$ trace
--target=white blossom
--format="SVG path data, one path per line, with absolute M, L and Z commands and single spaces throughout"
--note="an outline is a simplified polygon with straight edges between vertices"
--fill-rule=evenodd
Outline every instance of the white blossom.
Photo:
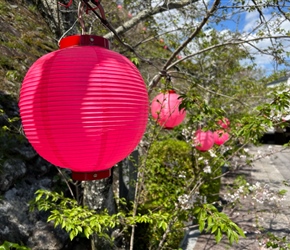
M 198 192 L 196 193 L 195 194 L 191 196 L 187 194 L 184 194 L 178 197 L 178 206 L 185 210 L 192 208 L 194 204 L 197 200 L 197 199 L 201 200 L 203 198 L 201 197 L 200 197 Z
M 211 157 L 214 158 L 218 156 L 214 153 L 214 151 L 210 149 L 208 152 L 209 152 Z
M 207 166 L 205 166 L 203 170 L 205 174 L 206 173 L 210 173 L 209 174 L 213 171 L 211 171 L 211 168 L 208 164 Z

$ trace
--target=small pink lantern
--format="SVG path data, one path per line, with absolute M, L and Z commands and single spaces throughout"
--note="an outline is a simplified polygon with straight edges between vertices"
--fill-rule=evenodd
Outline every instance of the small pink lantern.
M 180 110 L 179 111 L 179 107 L 182 101 L 181 102 L 180 95 L 176 94 L 174 90 L 171 90 L 166 93 L 162 93 L 156 96 L 153 100 L 151 106 L 151 112 L 153 119 L 157 121 L 159 125 L 167 129 L 171 129 L 181 124 L 184 119 L 186 115 L 186 111 L 184 109 Z
M 217 124 L 223 128 L 223 129 L 227 129 L 229 127 L 230 123 L 229 119 L 225 117 L 222 118 L 222 119 L 217 122 Z
M 73 173 L 72 177 L 76 180 L 94 180 L 109 177 L 113 166 L 126 157 L 133 151 L 141 139 L 146 128 L 148 117 L 148 94 L 142 77 L 132 62 L 125 57 L 115 52 L 109 50 L 109 42 L 102 37 L 87 35 L 66 37 L 60 41 L 60 49 L 45 55 L 36 61 L 31 67 L 26 75 L 21 88 L 19 106 L 24 131 L 29 141 L 40 156 L 57 166 L 71 169 Z
M 194 144 L 196 148 L 197 149 L 203 152 L 206 151 L 207 151 L 213 147 L 214 143 L 214 137 L 212 132 L 211 131 L 207 131 L 197 130 L 194 137 Z
M 214 132 L 213 135 L 214 139 L 214 143 L 220 146 L 221 145 L 225 143 L 229 138 L 229 134 L 223 130 L 218 130 Z

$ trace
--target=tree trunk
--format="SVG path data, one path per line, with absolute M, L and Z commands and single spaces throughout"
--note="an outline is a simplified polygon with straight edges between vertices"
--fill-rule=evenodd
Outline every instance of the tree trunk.
M 127 206 L 130 208 L 132 202 L 134 202 L 135 194 L 135 186 L 137 179 L 137 170 L 139 154 L 138 150 L 136 150 L 131 153 L 131 155 L 124 160 L 119 165 L 119 196 L 120 198 L 124 198 L 127 202 Z
M 54 33 L 58 39 L 64 35 L 64 34 L 69 35 L 76 34 L 78 33 L 77 28 L 74 24 L 77 19 L 77 5 L 76 1 L 73 1 L 72 7 L 71 5 L 70 8 L 64 8 L 66 7 L 60 5 L 58 0 L 32 0 L 34 4 L 36 4 L 42 15 L 45 19 L 50 28 Z
M 113 214 L 117 212 L 116 204 L 114 199 L 113 188 L 112 181 L 113 183 L 113 173 L 112 176 L 108 178 L 94 181 L 83 181 L 82 185 L 84 189 L 84 204 L 90 208 L 100 212 L 106 209 L 108 210 L 109 214 Z M 109 250 L 115 248 L 109 240 L 99 237 L 95 234 L 92 238 L 92 250 L 101 249 L 105 249 Z M 108 232 L 110 236 L 113 231 L 112 229 L 111 232 Z

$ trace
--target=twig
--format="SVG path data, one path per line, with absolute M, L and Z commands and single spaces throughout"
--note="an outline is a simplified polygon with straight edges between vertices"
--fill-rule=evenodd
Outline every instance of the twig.
M 194 37 L 196 37 L 208 21 L 209 19 L 217 9 L 218 5 L 220 4 L 220 0 L 215 0 L 210 11 L 207 12 L 207 14 L 199 24 L 191 35 L 173 52 L 171 56 L 164 65 L 161 72 L 166 72 L 171 68 L 173 64 L 175 65 L 178 63 L 177 62 L 181 62 L 183 60 L 176 60 L 178 61 L 172 64 L 171 64 L 178 54 L 192 41 Z M 160 74 L 153 78 L 153 79 L 149 85 L 149 95 L 152 91 L 152 89 L 156 87 L 161 78 L 161 76 Z
M 62 175 L 63 179 L 65 182 L 69 190 L 72 197 L 76 200 L 77 200 L 75 197 L 73 192 L 70 186 L 68 181 L 67 180 L 66 176 L 63 174 L 62 170 L 59 169 L 61 168 L 56 167 L 56 168 L 61 175 Z

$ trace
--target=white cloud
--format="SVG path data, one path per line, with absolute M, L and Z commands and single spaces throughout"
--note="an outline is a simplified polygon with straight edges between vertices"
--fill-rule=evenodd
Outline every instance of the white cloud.
M 282 21 L 283 18 L 276 10 L 263 8 L 263 17 L 260 17 L 260 13 L 257 11 L 248 12 L 240 10 L 236 12 L 232 12 L 233 15 L 224 21 L 223 24 L 219 24 L 215 27 L 219 29 L 221 37 L 226 40 L 231 40 L 231 34 L 227 37 L 228 32 L 230 29 L 234 33 L 237 29 L 241 32 L 243 39 L 253 39 L 258 38 L 259 32 L 263 31 L 265 36 L 270 33 L 273 35 L 281 35 L 281 32 L 277 32 L 277 27 L 284 29 L 286 31 L 290 31 L 290 21 Z M 177 10 L 173 10 L 158 15 L 155 17 L 163 31 L 173 30 L 178 27 L 185 27 L 186 24 L 192 27 L 197 24 L 197 20 L 192 17 L 192 14 L 188 20 L 186 15 L 180 16 Z M 270 55 L 266 55 L 259 52 L 265 50 L 273 45 L 270 39 L 264 39 L 253 43 L 258 50 L 253 47 L 248 44 L 244 45 L 250 52 L 255 59 L 255 62 L 259 67 L 272 70 L 274 63 L 273 59 Z M 201 16 L 204 10 L 203 2 L 199 1 L 195 3 L 197 11 Z M 284 47 L 284 50 L 290 52 L 290 40 L 283 39 L 285 40 L 281 40 Z M 198 51 L 198 47 L 195 43 L 198 40 L 192 41 L 188 47 L 192 52 Z M 181 34 L 177 32 L 181 41 L 185 38 Z M 253 5 L 253 1 L 250 1 L 244 5 Z M 211 28 L 203 31 L 206 33 L 210 32 Z M 155 0 L 156 5 L 160 3 L 160 0 Z M 205 27 L 209 28 L 210 24 Z M 279 40 L 271 40 L 276 42 Z M 268 27 L 265 26 L 267 22 Z
M 256 11 L 254 11 L 249 13 L 245 13 L 244 20 L 245 21 L 242 30 L 244 38 L 251 39 L 258 38 L 259 32 L 263 31 L 264 35 L 270 34 L 276 36 L 280 35 L 283 33 L 276 30 L 278 27 L 290 32 L 290 22 L 287 20 L 281 21 L 282 17 L 277 15 L 277 13 L 268 11 L 264 13 L 263 17 L 260 17 L 260 14 Z M 269 69 L 269 67 L 274 65 L 273 57 L 269 55 L 262 54 L 250 45 L 244 46 L 250 51 L 255 58 L 255 63 L 262 68 Z M 265 39 L 253 43 L 258 49 L 262 51 L 274 45 L 279 40 L 271 39 Z M 280 41 L 282 42 L 285 52 L 290 52 L 290 40 L 285 39 Z M 284 53 L 285 58 L 287 53 Z M 267 23 L 267 28 L 265 24 L 265 23 Z M 263 20 L 263 23 L 260 21 Z

